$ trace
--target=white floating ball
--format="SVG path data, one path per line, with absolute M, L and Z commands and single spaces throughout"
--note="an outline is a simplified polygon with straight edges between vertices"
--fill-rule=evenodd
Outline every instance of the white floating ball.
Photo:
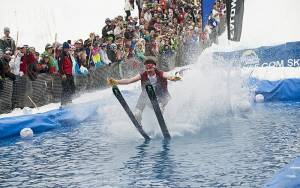
M 22 138 L 26 138 L 33 137 L 33 130 L 30 128 L 24 128 L 20 131 L 20 135 Z
M 258 103 L 263 103 L 264 101 L 264 96 L 261 94 L 257 94 L 255 97 L 255 101 Z

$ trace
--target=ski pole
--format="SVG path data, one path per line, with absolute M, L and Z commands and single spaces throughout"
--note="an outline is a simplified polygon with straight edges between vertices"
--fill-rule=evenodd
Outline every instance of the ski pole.
M 57 33 L 55 33 L 55 37 L 53 49 L 54 49 L 54 50 L 53 54 L 55 60 L 56 58 L 56 49 L 57 37 Z
M 17 31 L 17 33 L 16 44 L 15 44 L 17 48 L 18 44 L 19 36 L 19 31 Z
M 19 31 L 17 31 L 17 36 L 16 40 L 15 47 L 16 49 L 17 47 L 18 45 L 19 35 Z M 16 60 L 17 56 L 16 58 L 17 53 L 17 49 L 16 50 L 15 48 L 14 56 L 14 65 L 16 61 Z
M 31 98 L 30 96 L 27 96 L 31 102 L 35 107 L 38 111 L 39 109 L 36 104 Z

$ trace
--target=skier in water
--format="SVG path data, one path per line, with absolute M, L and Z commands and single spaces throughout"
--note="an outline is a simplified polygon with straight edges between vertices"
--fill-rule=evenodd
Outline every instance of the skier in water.
M 162 111 L 164 110 L 164 108 L 167 104 L 170 98 L 170 95 L 168 91 L 168 85 L 167 80 L 173 81 L 177 81 L 182 79 L 179 75 L 172 76 L 165 72 L 161 71 L 156 68 L 156 59 L 152 57 L 145 59 L 144 63 L 146 70 L 143 72 L 131 78 L 118 80 L 112 78 L 108 78 L 108 84 L 111 86 L 120 84 L 121 85 L 125 85 L 136 82 L 140 80 L 141 81 L 142 91 L 138 99 L 137 105 L 136 105 L 134 114 L 136 118 L 140 123 L 142 118 L 142 113 L 146 105 L 147 101 L 151 102 L 148 99 L 147 93 L 145 88 L 146 84 L 150 83 L 154 88 L 159 103 Z

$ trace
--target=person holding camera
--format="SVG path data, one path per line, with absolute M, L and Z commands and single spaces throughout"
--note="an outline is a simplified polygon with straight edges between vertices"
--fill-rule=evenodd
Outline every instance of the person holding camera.
M 12 54 L 12 50 L 10 48 L 6 48 L 0 59 L 0 80 L 5 79 L 3 78 L 8 78 L 13 81 L 15 81 L 16 77 L 12 72 L 11 73 L 9 62 L 10 64 Z

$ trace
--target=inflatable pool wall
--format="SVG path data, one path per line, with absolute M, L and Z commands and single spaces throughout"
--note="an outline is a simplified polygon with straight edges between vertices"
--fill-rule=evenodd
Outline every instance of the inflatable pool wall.
M 0 118 L 0 139 L 16 136 L 18 136 L 23 128 L 31 128 L 34 133 L 40 133 L 45 131 L 63 126 L 71 125 L 80 123 L 94 116 L 97 110 L 98 106 L 97 102 L 91 102 L 83 104 L 73 104 L 67 107 L 62 108 L 50 111 L 45 113 L 35 114 L 14 117 Z

